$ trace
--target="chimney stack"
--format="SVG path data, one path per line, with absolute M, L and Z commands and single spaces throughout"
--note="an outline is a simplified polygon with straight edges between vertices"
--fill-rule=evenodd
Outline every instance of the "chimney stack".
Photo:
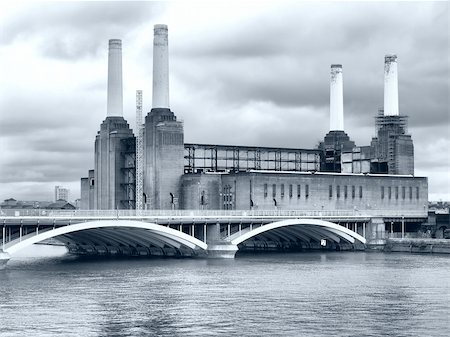
M 153 56 L 153 87 L 152 108 L 164 108 L 169 109 L 169 70 L 168 47 L 168 29 L 167 25 L 158 24 L 154 26 Z
M 336 64 L 331 65 L 330 86 L 330 131 L 344 131 L 344 126 L 343 103 L 343 88 L 342 69 L 342 65 Z
M 123 101 L 122 78 L 122 41 L 118 39 L 110 39 L 109 42 L 108 67 L 108 77 L 107 100 L 107 116 L 123 116 Z
M 398 82 L 397 59 L 397 55 L 385 55 L 384 78 L 384 116 L 399 116 L 398 90 Z

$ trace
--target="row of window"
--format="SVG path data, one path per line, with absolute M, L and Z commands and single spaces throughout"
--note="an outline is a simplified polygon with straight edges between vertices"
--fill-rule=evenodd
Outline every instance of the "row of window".
M 294 189 L 294 185 L 290 184 L 288 188 L 289 198 L 293 198 Z M 300 185 L 296 185 L 297 198 L 300 198 L 302 194 L 302 186 Z M 285 198 L 285 185 L 281 183 L 280 190 L 280 194 L 281 198 Z M 274 199 L 277 195 L 277 186 L 276 184 L 272 184 L 272 196 Z M 304 187 L 304 192 L 305 198 L 309 198 L 309 186 L 307 183 Z M 268 184 L 264 184 L 264 198 L 268 198 Z
M 359 199 L 363 199 L 363 186 L 349 186 L 345 185 L 343 186 L 337 185 L 335 189 L 336 193 L 336 198 L 342 198 L 346 199 L 350 197 L 354 200 L 358 194 Z M 385 199 L 386 193 L 388 199 L 392 199 L 395 195 L 395 199 L 399 199 L 399 193 L 400 189 L 398 185 L 394 187 L 388 186 L 386 189 L 385 186 L 381 186 L 381 199 Z M 403 186 L 401 188 L 401 195 L 402 199 L 406 199 L 407 192 L 410 200 L 414 199 L 413 198 L 413 187 L 411 186 L 407 187 Z M 272 183 L 272 196 L 273 198 L 277 197 L 277 185 Z M 289 198 L 293 198 L 293 190 L 295 185 L 289 184 L 288 189 Z M 285 198 L 285 185 L 281 183 L 280 188 L 280 194 L 281 198 Z M 269 193 L 269 188 L 268 184 L 264 184 L 264 198 L 267 198 Z M 309 198 L 309 186 L 307 183 L 304 187 L 304 192 L 305 198 Z M 297 189 L 297 198 L 301 198 L 302 186 L 300 185 L 296 185 Z M 329 199 L 333 198 L 333 185 L 329 185 Z M 419 200 L 419 187 L 415 187 L 415 198 Z M 387 190 L 387 193 L 384 192 Z
M 411 201 L 413 198 L 413 187 L 409 185 L 408 189 L 404 186 L 402 186 L 401 189 L 401 197 L 402 199 L 406 199 L 407 190 L 408 192 L 408 196 Z M 395 199 L 399 199 L 399 186 L 395 186 L 394 188 L 394 192 L 393 194 L 392 187 L 388 185 L 387 190 L 387 195 L 388 199 L 392 199 L 393 195 L 394 194 Z M 381 199 L 385 199 L 385 186 L 381 186 Z M 418 185 L 415 189 L 415 198 L 419 200 L 419 188 Z
M 343 188 L 343 196 L 346 200 L 347 199 L 349 195 L 349 187 L 351 186 L 344 185 Z M 351 198 L 354 199 L 356 198 L 356 194 L 357 186 L 352 185 L 351 188 Z M 340 185 L 336 185 L 336 196 L 337 198 L 341 198 L 341 190 Z M 358 195 L 360 199 L 363 198 L 363 190 L 362 186 L 358 186 Z M 333 185 L 329 185 L 329 198 L 333 198 Z

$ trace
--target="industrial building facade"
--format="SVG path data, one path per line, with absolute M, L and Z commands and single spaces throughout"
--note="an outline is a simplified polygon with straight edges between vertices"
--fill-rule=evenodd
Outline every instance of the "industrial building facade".
M 95 141 L 95 168 L 89 171 L 89 177 L 81 179 L 81 208 L 86 209 L 208 209 L 238 209 L 346 210 L 383 209 L 424 210 L 428 204 L 428 191 L 427 178 L 414 176 L 414 153 L 412 138 L 407 132 L 407 117 L 398 113 L 397 57 L 390 55 L 385 57 L 385 98 L 384 107 L 375 118 L 376 135 L 368 146 L 356 146 L 344 130 L 342 65 L 332 65 L 330 80 L 330 131 L 316 149 L 303 149 L 196 144 L 185 143 L 183 125 L 169 107 L 169 76 L 168 31 L 166 25 L 156 25 L 154 33 L 153 66 L 153 98 L 151 111 L 146 114 L 144 123 L 138 120 L 135 135 L 123 117 L 121 40 L 109 40 L 108 80 L 108 106 L 107 117 L 101 126 Z M 143 148 L 136 151 L 136 145 L 141 143 Z M 136 207 L 136 199 L 142 200 L 142 207 L 139 201 Z M 135 173 L 142 172 L 142 178 Z M 142 156 L 142 168 L 139 160 Z

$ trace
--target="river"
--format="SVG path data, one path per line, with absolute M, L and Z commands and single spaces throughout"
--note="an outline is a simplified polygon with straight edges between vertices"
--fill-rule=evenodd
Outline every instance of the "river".
M 56 246 L 37 259 L 24 255 L 11 260 L 6 269 L 0 271 L 0 336 L 448 336 L 450 311 L 450 255 L 390 254 L 362 252 L 317 252 L 282 254 L 242 255 L 233 260 L 183 259 L 88 259 L 65 255 Z

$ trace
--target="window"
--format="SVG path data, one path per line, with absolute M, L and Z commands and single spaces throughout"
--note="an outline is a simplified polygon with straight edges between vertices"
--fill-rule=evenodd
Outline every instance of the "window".
M 329 185 L 329 198 L 332 198 L 333 192 L 333 190 L 332 185 Z
M 340 198 L 340 188 L 339 184 L 336 188 L 336 192 L 337 198 Z
M 309 196 L 309 185 L 307 185 L 309 184 L 305 185 L 305 198 L 308 198 Z
M 289 186 L 289 198 L 292 198 L 293 194 L 293 187 L 291 183 Z
M 232 195 L 233 193 L 230 185 L 225 185 L 223 188 L 223 209 L 230 210 L 228 209 L 233 209 L 233 197 Z
M 273 184 L 272 187 L 272 195 L 274 199 L 276 196 L 276 184 Z
M 284 188 L 284 184 L 281 184 L 281 198 L 284 198 L 284 191 L 285 193 Z
M 404 186 L 402 186 L 402 199 L 405 199 L 406 197 L 406 187 Z
M 344 198 L 347 199 L 348 195 L 348 189 L 346 184 L 344 187 Z
M 419 199 L 419 188 L 417 185 L 416 190 L 416 199 Z
M 384 186 L 381 186 L 381 199 L 384 199 Z
M 264 198 L 267 198 L 268 194 L 268 185 L 266 184 L 264 184 Z
M 355 187 L 356 186 L 352 185 L 352 199 L 356 198 L 355 197 Z
M 301 185 L 297 185 L 297 198 L 300 198 L 301 196 Z
M 409 199 L 412 200 L 412 194 L 413 196 L 412 188 L 413 187 L 409 186 Z
M 200 205 L 203 206 L 206 204 L 205 192 L 204 189 L 201 193 L 200 201 Z M 171 198 L 171 204 L 175 203 L 174 202 L 174 196 L 171 192 L 170 194 Z
M 395 188 L 395 199 L 398 199 L 399 195 L 399 189 L 397 185 Z
M 359 198 L 361 199 L 363 196 L 363 191 L 362 186 L 359 186 Z
M 392 190 L 390 186 L 388 188 L 388 197 L 389 201 L 391 198 L 392 192 L 391 194 L 392 191 L 390 190 Z

